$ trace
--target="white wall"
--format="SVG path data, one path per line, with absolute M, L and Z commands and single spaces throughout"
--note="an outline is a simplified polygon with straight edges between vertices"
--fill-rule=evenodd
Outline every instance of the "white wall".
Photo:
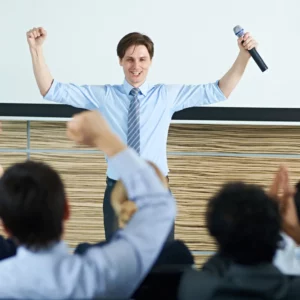
M 138 31 L 148 34 L 155 42 L 155 53 L 152 70 L 149 78 L 150 82 L 179 83 L 204 83 L 214 81 L 219 78 L 228 70 L 238 53 L 238 47 L 232 30 L 235 25 L 239 24 L 249 31 L 260 43 L 258 50 L 270 69 L 263 74 L 252 60 L 241 82 L 228 101 L 221 103 L 220 106 L 263 107 L 300 107 L 300 99 L 298 95 L 300 59 L 299 50 L 300 0 L 254 0 L 250 1 L 234 0 L 96 0 L 0 0 L 0 102 L 37 103 L 46 103 L 40 96 L 32 73 L 31 62 L 26 39 L 26 31 L 33 27 L 43 26 L 48 32 L 48 38 L 45 45 L 45 54 L 48 66 L 56 80 L 86 84 L 122 83 L 123 74 L 117 60 L 116 47 L 121 37 L 132 31 Z

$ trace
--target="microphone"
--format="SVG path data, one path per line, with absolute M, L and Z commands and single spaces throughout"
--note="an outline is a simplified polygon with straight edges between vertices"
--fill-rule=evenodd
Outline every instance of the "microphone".
M 261 70 L 263 72 L 267 70 L 268 68 L 267 66 L 257 51 L 256 48 L 252 48 L 251 50 L 248 50 L 250 54 L 258 66 Z M 233 30 L 236 36 L 240 38 L 241 37 L 244 35 L 244 30 L 241 26 L 237 25 L 238 26 L 235 26 Z

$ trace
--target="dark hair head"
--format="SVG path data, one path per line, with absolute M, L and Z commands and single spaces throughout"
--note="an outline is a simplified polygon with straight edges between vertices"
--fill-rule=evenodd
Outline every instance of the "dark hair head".
M 207 227 L 211 235 L 216 239 L 221 253 L 229 257 L 237 263 L 251 265 L 261 263 L 268 263 L 272 261 L 278 246 L 278 242 L 281 240 L 280 236 L 281 218 L 277 202 L 270 198 L 259 186 L 246 184 L 239 182 L 226 184 L 209 202 L 206 217 Z
M 147 49 L 150 57 L 152 60 L 154 53 L 154 45 L 151 39 L 146 35 L 137 32 L 133 32 L 124 36 L 119 42 L 117 48 L 117 55 L 121 60 L 124 56 L 128 48 L 132 46 L 144 45 Z
M 6 228 L 18 243 L 25 246 L 38 249 L 46 246 L 55 241 L 58 241 L 61 237 L 63 229 L 63 222 L 66 206 L 66 200 L 63 182 L 57 172 L 47 165 L 40 162 L 27 161 L 22 163 L 17 163 L 6 170 L 0 181 L 0 216 Z

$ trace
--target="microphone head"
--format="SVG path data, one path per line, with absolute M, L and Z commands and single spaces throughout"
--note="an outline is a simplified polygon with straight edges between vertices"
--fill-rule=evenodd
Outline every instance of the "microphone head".
M 233 30 L 234 32 L 237 37 L 242 37 L 244 34 L 244 29 L 240 26 L 238 25 L 234 27 Z

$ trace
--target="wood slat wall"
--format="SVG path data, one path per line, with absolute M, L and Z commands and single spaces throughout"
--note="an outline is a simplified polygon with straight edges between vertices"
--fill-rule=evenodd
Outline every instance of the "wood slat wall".
M 9 149 L 26 149 L 27 145 L 27 126 L 26 122 L 19 122 L 15 121 L 17 122 L 2 122 L 2 134 L 0 134 L 0 149 L 4 149 L 2 148 Z
M 250 153 L 297 154 L 299 154 L 300 144 L 299 134 L 300 128 L 295 126 L 260 126 L 228 125 L 199 125 L 175 124 L 170 127 L 168 143 L 168 151 L 185 152 L 205 152 Z
M 168 143 L 168 157 L 170 172 L 170 183 L 172 191 L 177 200 L 178 212 L 176 223 L 176 237 L 185 241 L 192 250 L 214 251 L 215 247 L 214 241 L 209 237 L 205 228 L 205 212 L 207 201 L 218 188 L 225 182 L 230 181 L 243 180 L 250 183 L 257 183 L 267 188 L 271 182 L 275 171 L 281 163 L 286 163 L 291 172 L 291 178 L 294 184 L 300 177 L 300 159 L 291 156 L 300 155 L 300 127 L 260 126 L 186 125 L 175 124 L 170 127 Z M 41 160 L 47 162 L 56 168 L 61 174 L 66 186 L 72 209 L 72 217 L 66 227 L 66 238 L 71 247 L 83 241 L 95 242 L 104 238 L 102 223 L 102 202 L 105 185 L 105 176 L 106 164 L 102 153 L 66 153 L 65 151 L 88 148 L 78 147 L 67 139 L 65 133 L 65 122 L 31 122 L 30 133 L 30 150 L 35 150 L 30 155 L 31 159 Z M 0 148 L 26 149 L 26 122 L 3 122 L 3 133 L 0 137 Z M 6 166 L 12 163 L 26 158 L 26 153 L 1 153 L 0 162 Z M 200 265 L 203 257 L 197 257 L 197 261 Z M 49 149 L 58 150 L 54 153 L 48 153 Z
M 206 255 L 195 255 L 194 257 L 195 265 L 198 267 L 196 268 L 201 268 L 203 264 L 207 261 L 210 256 Z

